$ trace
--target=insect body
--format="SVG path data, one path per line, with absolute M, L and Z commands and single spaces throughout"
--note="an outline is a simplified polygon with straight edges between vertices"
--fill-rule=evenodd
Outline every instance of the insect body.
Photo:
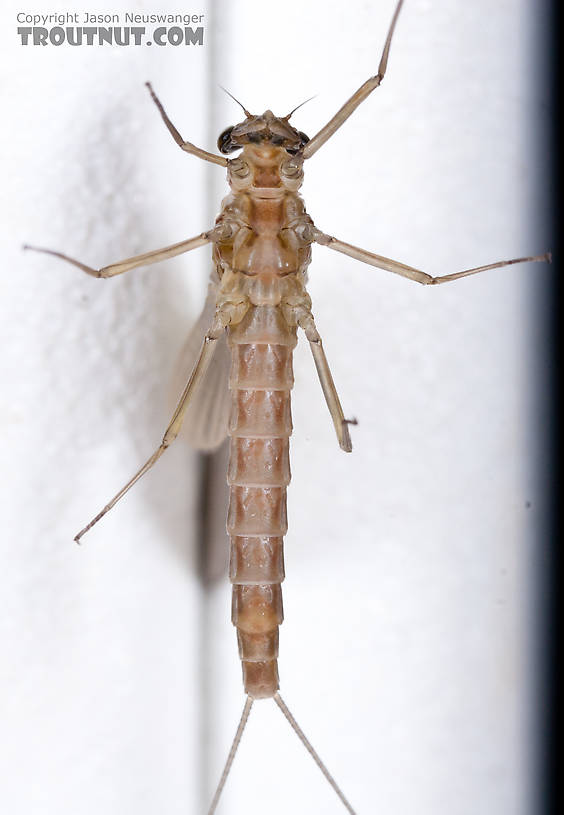
M 278 625 L 282 622 L 281 583 L 284 577 L 282 543 L 286 528 L 286 487 L 290 480 L 289 437 L 291 432 L 290 391 L 293 383 L 292 356 L 298 326 L 303 327 L 320 356 L 324 372 L 328 370 L 311 312 L 311 301 L 305 287 L 306 271 L 311 255 L 309 233 L 312 223 L 297 192 L 303 177 L 302 162 L 292 157 L 307 141 L 286 122 L 267 111 L 263 116 L 251 117 L 219 139 L 224 152 L 242 144 L 244 153 L 228 167 L 232 195 L 226 199 L 216 225 L 221 235 L 213 254 L 221 281 L 217 299 L 216 318 L 220 332 L 226 325 L 232 358 L 230 381 L 232 404 L 230 424 L 231 450 L 229 467 L 230 501 L 227 527 L 231 538 L 231 579 L 233 583 L 233 622 L 237 627 L 246 693 L 255 698 L 272 696 L 277 690 Z M 351 448 L 341 410 L 337 403 L 342 441 L 346 449 Z
M 43 250 L 67 260 L 94 277 L 110 277 L 145 264 L 156 262 L 212 243 L 214 260 L 213 309 L 199 356 L 160 446 L 137 473 L 75 538 L 80 538 L 150 469 L 177 436 L 190 403 L 198 398 L 198 390 L 227 338 L 231 354 L 231 411 L 227 430 L 232 438 L 228 476 L 231 491 L 227 526 L 231 539 L 230 575 L 233 585 L 233 621 L 237 630 L 247 701 L 235 741 L 210 811 L 214 810 L 254 699 L 273 697 L 311 752 L 311 748 L 278 693 L 278 628 L 282 620 L 281 582 L 284 576 L 282 544 L 286 528 L 286 488 L 289 481 L 290 392 L 292 385 L 292 353 L 300 327 L 307 336 L 341 449 L 351 451 L 349 431 L 315 324 L 306 287 L 306 273 L 314 242 L 425 285 L 452 281 L 477 272 L 527 260 L 548 260 L 546 255 L 499 262 L 435 278 L 422 271 L 339 240 L 319 230 L 306 211 L 298 192 L 303 178 L 303 166 L 381 82 L 385 74 L 392 35 L 402 2 L 398 3 L 376 75 L 365 82 L 328 123 L 311 140 L 288 123 L 292 114 L 278 118 L 270 111 L 255 116 L 245 110 L 245 120 L 223 132 L 218 141 L 222 155 L 211 154 L 183 140 L 150 87 L 152 97 L 175 141 L 183 150 L 227 169 L 231 193 L 225 200 L 214 228 L 186 241 L 96 270 L 59 253 Z M 225 155 L 240 150 L 240 155 L 228 161 Z M 314 754 L 330 783 L 335 784 Z M 353 810 L 336 787 L 347 809 Z
M 228 318 L 228 334 L 232 357 L 230 384 L 232 391 L 232 409 L 230 425 L 231 447 L 228 475 L 230 490 L 228 529 L 231 539 L 231 579 L 233 583 L 233 623 L 237 626 L 245 689 L 253 698 L 268 697 L 278 690 L 277 660 L 278 650 L 278 625 L 282 622 L 283 536 L 286 531 L 286 487 L 290 480 L 289 437 L 291 432 L 290 391 L 293 383 L 292 357 L 300 311 L 310 316 L 310 301 L 305 288 L 305 272 L 310 256 L 309 246 L 297 233 L 307 221 L 303 206 L 293 190 L 286 187 L 284 169 L 291 172 L 290 184 L 295 190 L 297 170 L 283 147 L 257 148 L 246 145 L 243 157 L 236 169 L 235 194 L 224 206 L 218 222 L 231 232 L 228 242 L 218 244 L 215 254 L 223 273 L 218 303 Z

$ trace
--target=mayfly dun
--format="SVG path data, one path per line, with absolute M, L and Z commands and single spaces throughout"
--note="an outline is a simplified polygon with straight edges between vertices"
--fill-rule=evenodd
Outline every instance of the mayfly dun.
M 433 286 L 517 263 L 549 260 L 546 254 L 484 264 L 436 276 L 376 253 L 369 235 L 363 248 L 319 227 L 299 196 L 306 162 L 320 151 L 352 114 L 380 84 L 386 74 L 392 41 L 402 1 L 396 7 L 375 76 L 367 80 L 325 125 L 310 138 L 293 123 L 297 108 L 283 115 L 243 109 L 243 118 L 220 133 L 217 153 L 184 141 L 150 84 L 149 92 L 173 139 L 185 152 L 227 171 L 231 194 L 225 199 L 215 225 L 188 240 L 97 269 L 55 250 L 28 247 L 65 260 L 92 277 L 108 278 L 206 246 L 211 247 L 214 266 L 209 298 L 198 326 L 202 328 L 202 341 L 196 362 L 162 442 L 131 479 L 75 536 L 79 541 L 159 459 L 177 437 L 184 418 L 197 422 L 197 408 L 208 422 L 198 426 L 203 447 L 213 447 L 229 432 L 231 451 L 228 475 L 230 498 L 228 529 L 231 541 L 230 575 L 233 586 L 233 622 L 236 626 L 246 699 L 239 727 L 209 811 L 214 812 L 254 699 L 273 699 L 307 747 L 350 813 L 354 810 L 299 727 L 280 694 L 278 674 L 278 629 L 282 622 L 281 583 L 284 577 L 282 541 L 286 531 L 286 489 L 289 483 L 290 394 L 292 386 L 292 353 L 299 335 L 307 338 L 338 442 L 344 452 L 352 451 L 350 424 L 354 417 L 343 412 L 307 290 L 307 270 L 314 250 L 316 261 L 323 252 L 333 251 L 420 284 Z M 211 379 L 221 390 L 213 392 L 205 387 Z

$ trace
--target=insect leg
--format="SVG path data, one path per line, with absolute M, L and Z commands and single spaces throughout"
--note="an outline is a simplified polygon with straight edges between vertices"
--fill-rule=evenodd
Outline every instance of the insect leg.
M 330 369 L 322 344 L 321 338 L 316 328 L 313 316 L 309 310 L 304 307 L 298 307 L 295 311 L 295 318 L 297 323 L 304 331 L 309 342 L 319 378 L 328 408 L 330 412 L 341 449 L 347 452 L 353 451 L 348 426 L 350 422 L 345 419 L 343 411 Z
M 373 266 L 408 278 L 424 285 L 434 285 L 453 281 L 466 276 L 493 269 L 526 262 L 551 262 L 552 258 L 550 252 L 540 255 L 501 261 L 441 276 L 435 277 L 413 267 L 376 254 L 344 242 L 322 232 L 313 227 L 313 240 L 320 244 Z
M 226 167 L 228 163 L 228 159 L 209 152 L 197 147 L 189 142 L 184 141 L 184 140 L 167 115 L 161 102 L 153 90 L 151 83 L 147 82 L 146 85 L 154 102 L 158 109 L 165 124 L 175 141 L 182 150 L 197 156 L 202 159 L 221 166 Z
M 155 250 L 97 269 L 88 266 L 77 260 L 57 251 L 28 245 L 23 246 L 23 250 L 30 250 L 55 256 L 79 268 L 87 274 L 97 278 L 108 278 L 121 274 L 139 266 L 147 265 L 171 258 L 209 243 L 215 238 L 216 229 L 209 232 L 205 232 L 195 237 L 161 249 Z
M 219 339 L 230 319 L 229 310 L 225 309 L 221 312 L 217 311 L 212 326 L 205 336 L 200 354 L 186 386 L 181 396 L 175 411 L 158 448 L 130 480 L 79 533 L 73 539 L 78 543 L 81 537 L 93 527 L 129 490 L 143 475 L 149 471 L 179 434 L 185 413 L 192 397 L 203 377 L 210 363 Z
M 354 111 L 381 83 L 386 73 L 389 51 L 397 20 L 404 0 L 399 0 L 392 19 L 380 61 L 377 74 L 366 81 L 340 109 L 333 117 L 305 146 L 302 151 L 303 158 L 308 159 L 323 145 L 350 116 Z

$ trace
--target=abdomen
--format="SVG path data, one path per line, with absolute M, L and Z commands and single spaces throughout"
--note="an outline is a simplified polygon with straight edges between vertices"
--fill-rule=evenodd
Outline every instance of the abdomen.
M 250 307 L 242 322 L 229 330 L 228 339 L 232 356 L 230 382 L 232 405 L 229 432 L 231 438 L 228 477 L 230 496 L 227 527 L 230 538 L 230 578 L 233 585 L 232 622 L 236 626 L 245 690 L 253 698 L 271 697 L 278 691 L 278 629 L 283 619 L 281 584 L 284 578 L 283 537 L 287 529 L 286 506 L 286 488 L 290 480 L 289 439 L 292 431 L 290 401 L 290 392 L 293 385 L 292 355 L 296 342 L 296 331 L 288 326 L 278 306 L 261 305 Z

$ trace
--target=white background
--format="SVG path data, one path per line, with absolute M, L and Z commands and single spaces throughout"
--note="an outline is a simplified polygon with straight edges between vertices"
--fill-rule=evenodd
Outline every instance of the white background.
M 203 813 L 219 776 L 243 702 L 227 578 L 205 586 L 197 576 L 199 459 L 179 443 L 77 549 L 71 538 L 153 451 L 169 418 L 169 380 L 186 331 L 200 308 L 209 262 L 207 249 L 109 281 L 97 281 L 47 256 L 20 253 L 24 241 L 65 251 L 96 266 L 180 240 L 211 226 L 225 187 L 224 171 L 180 152 L 169 137 L 142 83 L 149 78 L 184 137 L 211 151 L 221 129 L 240 120 L 240 111 L 216 86 L 223 84 L 252 111 L 284 113 L 312 94 L 318 94 L 292 121 L 311 136 L 367 77 L 375 72 L 395 2 L 307 3 L 270 7 L 256 1 L 179 6 L 162 0 L 137 5 L 113 1 L 39 10 L 205 12 L 205 47 L 23 48 L 16 39 L 16 11 L 35 11 L 10 2 L 3 19 L 2 404 L 1 720 L 0 775 L 3 805 L 13 815 Z M 542 420 L 542 327 L 534 321 L 547 273 L 541 265 L 512 267 L 430 290 L 318 247 L 310 272 L 314 309 L 346 414 L 358 417 L 352 456 L 339 451 L 306 344 L 297 348 L 293 443 L 280 668 L 282 694 L 360 815 L 383 811 L 401 815 L 524 815 L 534 809 L 535 555 L 542 512 L 542 471 L 535 445 Z M 548 249 L 542 230 L 542 131 L 549 115 L 540 76 L 542 14 L 534 0 L 473 1 L 405 0 L 383 85 L 306 167 L 304 198 L 318 227 L 345 240 L 438 274 Z M 273 704 L 257 703 L 222 802 L 221 814 L 344 811 Z M 217 540 L 226 565 L 227 539 L 221 531 Z

